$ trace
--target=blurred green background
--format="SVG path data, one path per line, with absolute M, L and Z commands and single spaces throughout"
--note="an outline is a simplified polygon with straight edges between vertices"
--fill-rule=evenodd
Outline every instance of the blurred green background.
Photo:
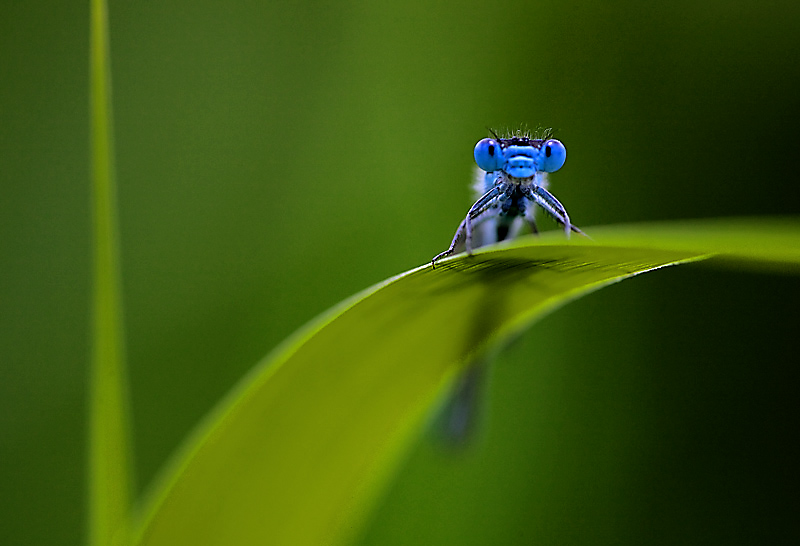
M 230 2 L 109 3 L 127 343 L 132 388 L 138 486 L 144 488 L 191 427 L 263 355 L 313 316 L 366 286 L 423 263 L 445 248 L 470 203 L 473 145 L 492 127 L 553 127 L 570 154 L 551 186 L 578 225 L 752 214 L 798 214 L 797 144 L 800 8 L 789 2 L 396 2 Z M 488 408 L 478 440 L 469 450 L 451 453 L 426 436 L 416 446 L 362 536 L 363 544 L 682 543 L 796 542 L 797 426 L 796 279 L 694 265 L 655 272 L 596 293 L 548 317 L 501 355 L 491 379 Z M 83 541 L 90 251 L 88 160 L 88 3 L 3 2 L 0 17 L 0 544 L 77 544 Z

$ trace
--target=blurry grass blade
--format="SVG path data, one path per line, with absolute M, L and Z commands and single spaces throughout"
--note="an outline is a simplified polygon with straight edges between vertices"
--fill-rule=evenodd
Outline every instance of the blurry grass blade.
M 90 373 L 89 410 L 89 543 L 95 546 L 124 543 L 130 509 L 130 476 L 127 392 L 120 291 L 113 154 L 108 43 L 106 6 L 103 0 L 91 0 L 90 77 L 91 155 L 93 233 L 92 357 Z
M 655 248 L 678 250 L 703 250 L 715 254 L 719 260 L 736 262 L 739 267 L 784 271 L 796 273 L 800 257 L 800 246 L 798 242 L 799 223 L 797 219 L 786 217 L 771 217 L 767 218 L 729 218 L 641 224 L 628 226 L 605 226 L 592 229 L 592 237 L 605 245 L 612 246 Z
M 786 261 L 796 272 L 800 264 L 798 224 L 782 225 L 778 243 L 772 244 L 773 227 L 750 237 L 751 224 L 693 225 L 696 247 L 669 231 L 680 225 L 651 229 L 635 226 L 598 230 L 593 242 L 579 237 L 565 245 L 561 234 L 516 240 L 512 245 L 483 249 L 471 258 L 462 256 L 442 261 L 435 271 L 427 265 L 393 278 L 348 300 L 302 330 L 258 366 L 219 405 L 191 437 L 156 484 L 142 511 L 137 527 L 137 543 L 151 545 L 196 544 L 337 544 L 350 539 L 438 396 L 465 364 L 489 347 L 527 326 L 532 320 L 578 296 L 624 278 L 667 265 L 705 258 L 714 253 L 717 239 L 726 252 L 744 259 Z M 768 251 L 752 251 L 755 244 Z M 747 245 L 724 242 L 745 240 Z

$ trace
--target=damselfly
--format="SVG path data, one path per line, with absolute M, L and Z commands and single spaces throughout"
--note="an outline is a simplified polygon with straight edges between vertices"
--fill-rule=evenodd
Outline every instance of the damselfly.
M 502 139 L 492 131 L 493 138 L 486 138 L 478 142 L 473 152 L 478 169 L 474 188 L 477 199 L 458 228 L 449 248 L 432 259 L 432 267 L 441 259 L 465 249 L 469 255 L 476 248 L 516 236 L 524 224 L 528 224 L 534 233 L 538 233 L 535 217 L 536 208 L 540 208 L 563 227 L 567 236 L 572 232 L 583 234 L 581 230 L 573 225 L 565 208 L 547 189 L 547 175 L 560 169 L 566 161 L 566 148 L 561 142 L 546 135 L 541 138 L 532 138 L 526 134 L 516 134 Z M 452 442 L 463 443 L 475 424 L 480 396 L 491 356 L 484 355 L 471 362 L 457 380 L 450 398 L 443 410 L 440 420 L 445 438 Z
M 474 187 L 477 199 L 458 228 L 449 248 L 433 258 L 432 264 L 463 249 L 470 255 L 474 248 L 516 236 L 524 223 L 528 224 L 534 233 L 538 232 L 535 220 L 535 212 L 537 206 L 564 227 L 567 237 L 571 232 L 584 233 L 572 224 L 565 208 L 547 189 L 547 175 L 560 169 L 566 161 L 566 148 L 560 141 L 552 138 L 533 138 L 520 134 L 502 139 L 492 132 L 494 138 L 485 138 L 478 142 L 474 150 L 474 156 L 478 169 L 476 182 Z M 479 228 L 477 235 L 474 228 Z

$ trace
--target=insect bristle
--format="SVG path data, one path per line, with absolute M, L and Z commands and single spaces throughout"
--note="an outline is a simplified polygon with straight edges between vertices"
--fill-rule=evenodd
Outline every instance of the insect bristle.
M 488 127 L 488 131 L 493 138 L 497 139 L 544 140 L 552 138 L 553 134 L 552 128 L 538 127 L 533 131 L 525 124 L 520 124 L 519 128 L 513 129 L 505 128 L 496 130 Z

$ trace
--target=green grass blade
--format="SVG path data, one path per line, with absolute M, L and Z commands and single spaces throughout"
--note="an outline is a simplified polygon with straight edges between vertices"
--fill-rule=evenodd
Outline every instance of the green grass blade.
M 443 261 L 435 271 L 425 265 L 366 290 L 313 322 L 258 365 L 207 418 L 167 468 L 142 507 L 135 543 L 150 545 L 195 544 L 338 544 L 352 536 L 443 389 L 473 356 L 516 333 L 538 317 L 576 297 L 622 279 L 666 265 L 707 258 L 718 252 L 750 264 L 763 263 L 796 273 L 800 271 L 800 222 L 787 221 L 776 224 L 737 221 L 591 229 L 594 241 L 576 237 L 566 245 L 559 234 L 521 239 L 509 245 L 483 249 L 472 258 L 462 256 Z
M 734 218 L 655 223 L 626 226 L 609 226 L 592 229 L 592 237 L 606 245 L 632 247 L 636 246 L 677 250 L 703 250 L 717 255 L 719 259 L 736 263 L 737 267 L 796 272 L 798 262 L 800 258 L 800 246 L 798 242 L 798 220 L 791 218 L 771 217 L 767 218 Z
M 92 361 L 90 365 L 88 474 L 89 478 L 89 544 L 96 546 L 126 543 L 130 508 L 131 475 L 128 407 L 120 290 L 113 153 L 109 54 L 106 4 L 103 0 L 92 0 L 90 31 L 90 92 L 93 241 Z

